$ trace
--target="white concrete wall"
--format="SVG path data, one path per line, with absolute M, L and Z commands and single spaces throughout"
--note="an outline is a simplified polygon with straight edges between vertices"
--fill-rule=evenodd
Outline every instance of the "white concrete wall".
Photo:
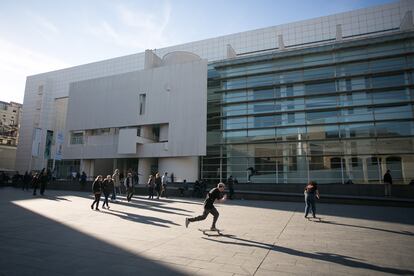
M 158 169 L 161 175 L 168 171 L 169 178 L 172 172 L 174 174 L 175 182 L 180 182 L 185 179 L 189 182 L 193 182 L 199 178 L 199 163 L 197 157 L 176 157 L 174 158 L 159 158 L 158 163 Z
M 169 127 L 162 127 L 160 134 L 167 135 L 168 146 L 161 143 L 141 144 L 136 147 L 136 128 L 120 129 L 119 142 L 110 146 L 110 137 L 104 136 L 108 143 L 100 143 L 100 152 L 91 151 L 96 144 L 87 142 L 83 145 L 65 145 L 64 150 L 65 158 L 92 159 L 104 156 L 117 157 L 124 157 L 123 153 L 129 157 L 194 156 L 206 155 L 207 91 L 207 60 L 197 60 L 190 62 L 168 65 L 150 69 L 79 82 L 72 83 L 70 89 L 67 118 L 66 122 L 67 136 L 69 136 L 69 131 L 102 128 L 136 127 L 142 125 L 164 124 Z M 139 115 L 139 96 L 142 92 L 146 94 L 146 109 L 143 115 Z M 82 148 L 79 152 L 78 146 Z

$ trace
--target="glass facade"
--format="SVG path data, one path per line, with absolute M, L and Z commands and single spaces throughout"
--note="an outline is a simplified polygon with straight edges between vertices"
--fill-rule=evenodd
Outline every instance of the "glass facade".
M 414 32 L 383 36 L 369 39 L 335 43 L 327 45 L 296 50 L 264 53 L 209 64 L 208 86 L 207 155 L 201 159 L 201 176 L 214 182 L 225 179 L 230 175 L 236 176 L 240 182 L 287 184 L 292 183 L 303 183 L 311 179 L 323 183 L 379 183 L 386 169 L 390 169 L 396 183 L 409 183 L 414 177 Z

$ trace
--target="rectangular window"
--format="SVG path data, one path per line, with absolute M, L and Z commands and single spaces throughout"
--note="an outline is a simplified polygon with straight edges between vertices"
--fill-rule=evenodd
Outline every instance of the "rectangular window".
M 146 94 L 139 94 L 139 115 L 143 115 L 145 112 L 146 98 Z
M 70 143 L 73 144 L 83 144 L 83 133 L 81 132 L 77 133 L 73 133 L 71 134 L 71 138 Z

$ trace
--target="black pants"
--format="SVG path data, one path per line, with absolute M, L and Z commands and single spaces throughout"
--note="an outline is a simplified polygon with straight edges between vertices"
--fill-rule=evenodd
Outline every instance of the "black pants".
M 108 207 L 109 207 L 108 202 L 109 197 L 110 193 L 104 193 L 104 198 L 105 196 L 104 202 L 102 207 L 104 207 L 106 205 Z
M 40 194 L 43 195 L 46 187 L 46 183 L 40 183 Z
M 33 195 L 36 195 L 37 187 L 38 189 L 38 184 L 34 184 L 33 189 Z
M 212 209 L 206 209 L 205 207 L 203 214 L 199 216 L 193 218 L 189 218 L 189 221 L 192 222 L 204 220 L 208 215 L 210 212 L 213 216 L 213 218 L 212 227 L 216 228 L 216 223 L 218 219 L 219 215 L 219 213 L 215 207 L 213 205 Z
M 157 197 L 158 199 L 161 195 L 161 186 L 157 186 L 155 189 L 157 193 Z
M 165 196 L 163 197 L 167 198 L 167 187 L 164 185 L 161 191 L 161 196 Z
M 234 188 L 233 187 L 229 187 L 229 199 L 232 200 L 233 198 L 234 192 Z
M 149 187 L 148 192 L 149 197 L 148 195 L 149 200 L 150 199 L 153 199 L 154 193 L 154 187 Z
M 95 196 L 94 202 L 92 203 L 91 208 L 93 209 L 95 202 L 96 204 L 96 208 L 97 210 L 99 206 L 99 202 L 100 200 L 101 194 L 96 193 L 94 196 Z
M 134 188 L 132 187 L 128 187 L 127 190 L 127 200 L 128 202 L 131 201 L 132 198 L 134 193 Z

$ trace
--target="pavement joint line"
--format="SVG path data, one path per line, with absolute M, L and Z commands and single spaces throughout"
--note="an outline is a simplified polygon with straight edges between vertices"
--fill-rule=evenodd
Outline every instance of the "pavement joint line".
M 276 243 L 286 228 L 288 224 L 289 224 L 293 217 L 296 212 L 296 207 L 292 212 L 292 213 L 289 219 L 286 223 L 283 228 L 280 232 L 276 238 L 275 242 L 272 245 L 272 247 L 274 247 Z M 268 256 L 271 250 L 271 248 L 269 248 L 269 249 L 264 257 L 261 261 L 253 274 L 253 276 L 256 275 L 256 274 L 260 267 L 263 263 L 264 261 Z

